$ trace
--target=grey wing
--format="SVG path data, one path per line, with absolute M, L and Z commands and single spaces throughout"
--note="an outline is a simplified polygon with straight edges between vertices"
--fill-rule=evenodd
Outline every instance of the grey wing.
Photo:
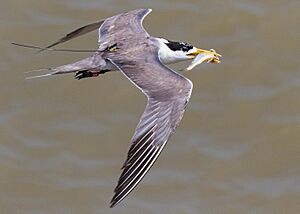
M 174 72 L 163 65 L 157 59 L 153 61 L 148 61 L 146 64 L 142 63 L 129 61 L 125 63 L 120 61 L 111 59 L 112 62 L 139 88 L 148 96 L 148 102 L 146 108 L 142 116 L 131 141 L 132 143 L 125 162 L 123 168 L 120 178 L 114 192 L 114 195 L 111 201 L 111 207 L 115 206 L 131 192 L 141 180 L 149 170 L 156 160 L 180 121 L 183 115 L 185 108 L 190 96 L 192 88 L 192 83 L 187 79 Z M 146 75 L 150 73 L 154 75 Z
M 106 19 L 99 29 L 99 49 L 101 50 L 107 48 L 107 45 L 113 45 L 114 43 L 121 42 L 130 38 L 139 38 L 143 37 L 144 38 L 150 36 L 143 27 L 142 23 L 144 19 L 153 9 L 146 8 L 144 9 L 139 9 L 123 13 Z
M 126 160 L 124 164 L 122 173 L 118 181 L 118 183 L 114 191 L 114 195 L 111 201 L 111 208 L 117 204 L 129 194 L 138 184 L 149 170 L 156 160 L 167 142 L 167 141 L 182 117 L 185 107 L 186 102 L 183 100 L 161 102 L 154 99 L 148 101 L 146 109 L 143 114 L 132 140 L 132 144 L 129 150 Z
M 63 43 L 80 36 L 88 33 L 97 29 L 99 29 L 99 43 L 101 38 L 105 40 L 110 37 L 107 36 L 114 34 L 118 34 L 122 29 L 126 31 L 130 26 L 134 33 L 140 33 L 145 31 L 142 25 L 142 21 L 147 14 L 151 12 L 151 9 L 139 9 L 137 10 L 131 11 L 124 13 L 105 19 L 86 25 L 79 28 L 69 33 L 65 36 L 61 38 L 57 41 L 49 45 L 40 51 L 42 51 L 51 48 L 59 44 Z M 131 24 L 129 27 L 127 24 Z M 122 35 L 126 36 L 124 33 Z
M 95 22 L 81 27 L 69 33 L 65 36 L 61 38 L 57 41 L 49 45 L 40 51 L 42 51 L 51 48 L 59 44 L 63 43 L 80 36 L 88 33 L 97 29 L 99 29 L 102 24 L 103 24 L 104 20 L 100 20 L 100 21 Z

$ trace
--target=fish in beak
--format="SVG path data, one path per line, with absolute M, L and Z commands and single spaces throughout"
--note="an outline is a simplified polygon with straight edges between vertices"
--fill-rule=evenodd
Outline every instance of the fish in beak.
M 220 59 L 222 56 L 219 54 L 213 49 L 207 50 L 196 48 L 196 51 L 188 54 L 187 55 L 192 57 L 194 58 L 192 62 L 191 61 L 190 65 L 185 69 L 188 70 L 188 71 L 192 69 L 196 66 L 204 62 L 211 63 L 219 63 L 221 62 Z

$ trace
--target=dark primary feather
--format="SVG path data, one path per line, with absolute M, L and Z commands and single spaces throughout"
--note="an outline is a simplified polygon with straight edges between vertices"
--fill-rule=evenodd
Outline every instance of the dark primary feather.
M 59 44 L 63 43 L 80 36 L 86 34 L 99 28 L 104 21 L 105 20 L 101 20 L 96 22 L 95 22 L 81 27 L 69 33 L 65 36 L 61 38 L 56 42 L 49 45 L 43 49 L 38 52 L 40 52 L 53 47 Z
M 184 111 L 186 102 L 189 98 L 188 94 L 179 98 L 170 98 L 170 100 L 162 101 L 156 101 L 155 98 L 149 99 L 147 106 L 136 129 L 135 133 L 132 139 L 132 144 L 129 150 L 126 161 L 123 166 L 123 170 L 115 189 L 115 193 L 111 201 L 111 207 L 113 207 L 129 194 L 145 175 L 158 157 L 170 136 L 174 131 L 179 122 L 180 121 Z

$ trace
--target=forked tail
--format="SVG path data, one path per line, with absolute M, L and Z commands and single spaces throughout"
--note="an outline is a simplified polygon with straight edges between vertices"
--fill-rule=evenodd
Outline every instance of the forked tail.
M 39 75 L 28 77 L 25 79 L 32 79 L 41 77 L 45 77 L 54 75 L 71 73 L 75 73 L 87 71 L 91 71 L 95 72 L 103 70 L 105 70 L 105 60 L 103 60 L 99 54 L 100 53 L 95 53 L 95 54 L 89 57 L 76 62 L 60 66 L 54 68 L 42 69 L 30 71 L 27 73 L 31 72 L 48 71 L 46 72 L 48 73 Z

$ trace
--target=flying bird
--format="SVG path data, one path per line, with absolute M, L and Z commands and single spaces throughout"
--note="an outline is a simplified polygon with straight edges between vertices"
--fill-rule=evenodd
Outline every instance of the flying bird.
M 218 63 L 221 56 L 213 50 L 205 50 L 197 48 L 185 42 L 178 42 L 150 36 L 145 30 L 142 25 L 143 19 L 153 10 L 149 9 L 139 9 L 122 13 L 87 25 L 77 29 L 68 34 L 54 43 L 40 50 L 48 50 L 57 45 L 65 42 L 94 30 L 99 29 L 99 48 L 89 57 L 73 63 L 49 69 L 49 73 L 35 77 L 47 76 L 70 73 L 75 73 L 75 78 L 80 79 L 90 77 L 94 77 L 111 71 L 118 70 L 123 74 L 139 89 L 147 96 L 147 104 L 138 124 L 131 140 L 131 145 L 111 201 L 110 207 L 114 207 L 128 195 L 138 184 L 149 170 L 156 160 L 165 146 L 168 140 L 181 120 L 191 94 L 193 85 L 190 80 L 166 66 L 168 64 L 186 60 L 195 59 L 189 67 L 191 68 L 204 61 Z

